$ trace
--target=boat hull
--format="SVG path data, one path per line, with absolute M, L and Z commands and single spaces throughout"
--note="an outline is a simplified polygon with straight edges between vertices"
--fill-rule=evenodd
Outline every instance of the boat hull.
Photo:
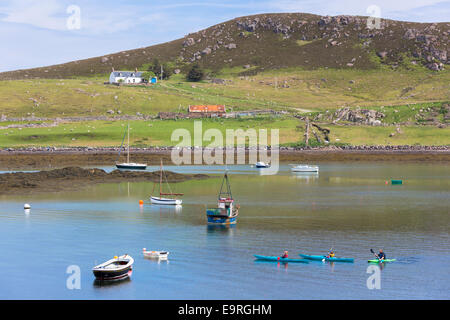
M 299 254 L 299 256 L 305 259 L 317 261 L 324 261 L 322 260 L 333 262 L 346 262 L 353 263 L 355 259 L 351 258 L 336 258 L 338 257 L 327 258 L 326 256 L 316 255 L 311 255 Z
M 237 223 L 237 216 L 233 217 L 221 216 L 223 217 L 217 216 L 207 216 L 207 223 L 211 225 L 232 225 Z
M 207 223 L 211 225 L 232 225 L 237 223 L 238 212 L 236 209 L 231 215 L 223 214 L 227 211 L 217 208 L 215 209 L 207 209 Z
M 169 252 L 165 251 L 143 251 L 143 253 L 144 257 L 153 259 L 157 259 L 164 260 L 168 259 Z
M 182 200 L 180 199 L 171 199 L 159 197 L 153 197 L 153 195 L 150 199 L 150 200 L 152 204 L 165 205 L 180 205 L 182 204 Z
M 98 280 L 106 281 L 111 280 L 117 280 L 126 278 L 132 275 L 132 266 L 129 267 L 123 270 L 117 271 L 93 271 L 95 278 Z
M 116 168 L 120 169 L 124 169 L 141 170 L 145 170 L 147 166 L 148 165 L 136 165 L 120 164 L 116 164 Z
M 315 167 L 294 167 L 290 169 L 292 170 L 290 171 L 294 172 L 298 172 L 313 173 L 318 173 L 319 171 L 319 169 Z
M 276 256 L 268 256 L 258 255 L 254 255 L 254 257 L 258 260 L 270 261 L 277 262 L 281 262 L 285 263 L 289 262 L 298 263 L 309 263 L 307 260 L 303 259 L 284 258 Z
M 371 259 L 373 260 L 368 260 L 369 263 L 382 263 L 393 262 L 397 260 L 395 259 L 386 259 L 382 260 L 376 259 Z

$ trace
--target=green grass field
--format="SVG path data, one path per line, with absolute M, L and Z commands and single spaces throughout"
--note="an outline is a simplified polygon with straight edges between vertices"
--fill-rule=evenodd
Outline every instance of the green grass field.
M 42 128 L 5 129 L 0 131 L 0 147 L 51 146 L 120 146 L 123 138 L 127 122 L 121 121 L 87 121 L 61 124 L 56 127 Z M 450 127 L 442 129 L 430 126 L 422 127 L 415 126 L 401 127 L 402 134 L 397 133 L 392 137 L 388 137 L 392 133 L 396 133 L 395 126 L 380 127 L 364 126 L 358 126 L 350 127 L 346 126 L 330 125 L 331 133 L 330 138 L 332 144 L 373 145 L 450 145 Z M 270 141 L 271 129 L 279 129 L 279 145 L 297 145 L 303 142 L 303 130 L 295 128 L 300 124 L 298 120 L 286 117 L 277 119 L 269 117 L 256 119 L 205 119 L 201 121 L 203 135 L 209 129 L 218 129 L 222 133 L 225 144 L 226 129 L 241 129 L 245 131 L 249 129 L 269 129 L 268 136 Z M 178 129 L 187 129 L 190 133 L 192 146 L 194 144 L 194 120 L 153 120 L 151 121 L 130 121 L 130 144 L 137 147 L 160 146 L 175 146 L 181 141 L 171 141 L 172 133 Z M 215 145 L 221 141 L 204 141 L 202 146 Z M 310 139 L 314 142 L 314 138 Z
M 162 111 L 185 112 L 189 104 L 225 104 L 230 111 L 261 109 L 284 110 L 290 112 L 288 116 L 233 119 L 203 119 L 203 130 L 215 128 L 225 134 L 225 129 L 279 129 L 281 145 L 294 145 L 303 142 L 303 130 L 298 128 L 300 121 L 292 117 L 293 113 L 314 115 L 320 112 L 332 112 L 343 106 L 370 108 L 382 111 L 386 114 L 385 123 L 411 122 L 411 125 L 402 126 L 402 133 L 389 137 L 395 130 L 394 126 L 380 127 L 324 125 L 331 129 L 331 143 L 362 145 L 382 145 L 391 144 L 450 145 L 449 127 L 442 129 L 433 126 L 414 126 L 415 116 L 419 109 L 438 106 L 440 101 L 450 101 L 450 71 L 443 71 L 438 73 L 419 68 L 412 70 L 350 70 L 322 69 L 305 71 L 300 68 L 273 70 L 246 77 L 238 75 L 243 68 L 224 69 L 215 76 L 228 80 L 225 85 L 214 84 L 207 81 L 197 83 L 187 82 L 183 75 L 175 75 L 169 80 L 149 87 L 103 85 L 108 76 L 77 79 L 53 80 L 26 80 L 0 81 L 0 115 L 17 118 L 34 116 L 53 118 L 99 116 L 107 116 L 107 110 L 121 111 L 121 115 L 134 115 L 138 112 L 147 115 L 154 115 Z M 126 122 L 112 121 L 87 121 L 60 123 L 57 127 L 42 128 L 0 129 L 0 147 L 33 146 L 120 146 Z M 131 139 L 134 146 L 161 146 L 176 145 L 171 139 L 172 132 L 180 127 L 193 131 L 193 120 L 163 121 L 131 121 L 132 132 Z M 23 122 L 2 121 L 0 127 Z

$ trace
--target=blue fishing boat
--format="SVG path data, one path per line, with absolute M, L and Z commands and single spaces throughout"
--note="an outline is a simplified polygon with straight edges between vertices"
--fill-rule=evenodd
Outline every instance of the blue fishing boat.
M 218 207 L 209 209 L 206 210 L 207 220 L 208 224 L 213 225 L 229 225 L 236 224 L 238 215 L 239 205 L 235 205 L 234 200 L 232 196 L 231 189 L 228 178 L 227 172 L 226 171 L 223 179 L 218 198 Z M 223 190 L 225 186 L 226 190 Z

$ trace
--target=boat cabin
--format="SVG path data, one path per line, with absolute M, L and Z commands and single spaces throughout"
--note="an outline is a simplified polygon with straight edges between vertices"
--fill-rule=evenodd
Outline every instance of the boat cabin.
M 229 215 L 232 213 L 233 205 L 234 200 L 230 198 L 220 198 L 218 202 L 218 207 L 220 210 L 222 215 L 223 214 Z

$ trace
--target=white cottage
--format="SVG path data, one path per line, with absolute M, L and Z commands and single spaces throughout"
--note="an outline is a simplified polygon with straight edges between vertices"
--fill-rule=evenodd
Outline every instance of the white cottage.
M 110 75 L 109 82 L 112 83 L 118 83 L 120 82 L 128 84 L 138 83 L 142 83 L 144 79 L 142 77 L 143 72 L 133 71 L 112 71 Z

